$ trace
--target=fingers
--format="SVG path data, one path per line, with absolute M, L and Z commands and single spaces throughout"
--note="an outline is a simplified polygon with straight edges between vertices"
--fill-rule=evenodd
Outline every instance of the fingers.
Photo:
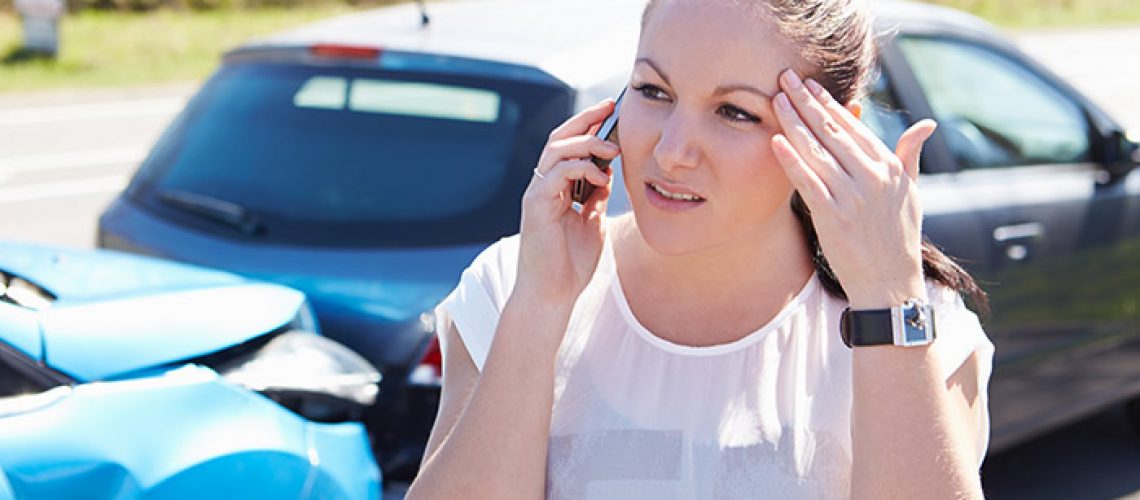
M 863 150 L 871 158 L 877 160 L 889 159 L 893 154 L 871 129 L 854 115 L 843 105 L 837 101 L 819 83 L 812 79 L 807 79 L 804 84 L 817 100 Z
M 612 189 L 612 182 L 603 186 L 599 186 L 594 190 L 589 199 L 582 205 L 582 209 L 580 213 L 584 215 L 588 220 L 606 215 L 610 193 Z
M 772 138 L 771 144 L 776 157 L 783 168 L 789 180 L 804 199 L 808 206 L 814 208 L 819 208 L 826 204 L 833 202 L 833 197 L 827 186 L 814 171 L 802 158 L 794 146 L 790 143 L 786 137 L 780 134 L 775 134 Z
M 570 191 L 575 181 L 583 179 L 599 189 L 595 189 L 585 205 L 592 211 L 605 210 L 605 201 L 608 196 L 611 173 L 600 170 L 590 157 L 612 160 L 620 154 L 620 148 L 615 144 L 602 140 L 591 133 L 613 110 L 613 100 L 606 100 L 579 113 L 554 130 L 535 168 L 535 173 L 524 197 L 524 205 L 535 202 L 548 206 L 556 214 L 570 208 Z M 549 206 L 549 200 L 554 200 L 554 204 Z M 582 214 L 590 216 L 585 209 Z
M 608 186 L 612 175 L 608 172 L 602 172 L 592 161 L 583 159 L 571 159 L 556 163 L 550 170 L 532 178 L 532 187 L 536 189 L 538 194 L 544 197 L 559 197 L 565 194 L 567 198 L 572 182 L 579 179 L 584 179 L 595 187 Z
M 818 142 L 834 157 L 840 169 L 846 171 L 851 177 L 858 177 L 862 173 L 859 167 L 870 164 L 871 158 L 843 127 L 807 88 L 795 71 L 788 69 L 780 76 L 780 84 L 784 94 L 794 107 L 791 113 L 786 106 L 780 107 L 781 99 L 777 95 L 777 115 L 784 124 L 799 122 L 805 125 Z M 800 146 L 795 133 L 787 131 L 793 145 Z M 828 176 L 823 176 L 825 182 L 829 182 Z
M 537 165 L 539 172 L 545 173 L 551 169 L 555 163 L 568 159 L 584 159 L 593 156 L 604 159 L 611 160 L 620 153 L 620 148 L 616 145 L 591 135 L 579 135 L 554 141 L 548 144 L 541 156 Z
M 593 126 L 605 120 L 607 116 L 612 113 L 614 106 L 614 101 L 611 99 L 607 99 L 586 109 L 569 119 L 551 132 L 549 138 L 549 142 L 553 142 L 575 136 L 587 134 Z
M 774 98 L 777 118 L 784 131 L 784 141 L 796 154 L 780 159 L 785 168 L 793 164 L 798 171 L 800 166 L 811 171 L 814 176 L 826 186 L 826 190 L 833 193 L 850 191 L 851 178 L 830 152 L 817 140 L 815 135 L 798 115 L 787 95 L 780 93 Z
M 896 155 L 902 162 L 904 170 L 911 179 L 917 179 L 919 174 L 919 168 L 922 150 L 925 143 L 937 128 L 937 123 L 929 119 L 924 119 L 907 129 L 900 137 L 896 151 Z

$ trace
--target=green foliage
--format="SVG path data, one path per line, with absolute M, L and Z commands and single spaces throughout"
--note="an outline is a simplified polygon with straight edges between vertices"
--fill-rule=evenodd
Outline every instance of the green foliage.
M 147 13 L 87 11 L 65 17 L 61 26 L 61 50 L 57 59 L 21 58 L 22 32 L 18 18 L 12 15 L 0 13 L 0 92 L 76 87 L 119 86 L 202 79 L 216 67 L 223 52 L 252 38 L 353 10 L 341 4 L 291 8 L 233 9 L 180 12 L 165 10 Z
M 21 52 L 22 27 L 11 9 L 13 0 L 0 0 L 0 92 L 67 87 L 119 86 L 202 79 L 216 66 L 221 53 L 251 38 L 352 10 L 397 2 L 402 0 L 66 0 L 73 14 L 64 17 L 61 28 L 61 52 L 57 59 L 30 58 Z M 967 10 L 1002 25 L 1016 27 L 1100 24 L 1140 23 L 1140 0 L 924 0 Z
M 286 7 L 307 9 L 320 8 L 328 8 L 336 6 L 377 6 L 398 3 L 407 0 L 65 0 L 69 11 L 73 14 L 88 11 L 151 12 L 160 10 L 183 11 L 240 10 L 269 7 L 274 8 Z M 0 13 L 15 14 L 13 6 L 15 0 L 0 0 Z
M 1140 23 L 1140 1 L 1134 0 L 921 0 L 927 3 L 939 4 L 967 11 L 1003 26 L 1012 27 L 1040 27 Z

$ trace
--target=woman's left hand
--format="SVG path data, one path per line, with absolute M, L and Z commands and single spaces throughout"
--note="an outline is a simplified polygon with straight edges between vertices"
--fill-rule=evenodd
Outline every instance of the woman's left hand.
M 818 235 L 821 248 L 855 309 L 874 309 L 896 306 L 911 297 L 926 297 L 922 267 L 922 212 L 916 184 L 922 147 L 937 126 L 932 120 L 923 120 L 902 133 L 896 151 L 891 151 L 864 123 L 813 80 L 803 82 L 793 70 L 787 70 L 780 77 L 781 92 L 772 101 L 784 133 L 773 136 L 772 147 L 788 178 L 807 204 Z

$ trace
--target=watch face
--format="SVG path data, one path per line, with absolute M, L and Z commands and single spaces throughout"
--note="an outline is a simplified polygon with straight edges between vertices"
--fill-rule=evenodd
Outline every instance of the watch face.
M 921 343 L 927 341 L 927 334 L 925 324 L 918 326 L 909 321 L 905 321 L 905 338 L 907 344 Z
M 934 340 L 933 310 L 930 306 L 910 301 L 900 307 L 892 309 L 892 321 L 896 345 L 909 346 L 916 346 L 928 344 Z
M 919 342 L 926 340 L 927 334 L 926 324 L 928 319 L 925 314 L 924 308 L 916 304 L 910 303 L 909 308 L 905 308 L 903 313 L 905 317 L 904 325 L 905 331 L 905 339 L 908 344 Z

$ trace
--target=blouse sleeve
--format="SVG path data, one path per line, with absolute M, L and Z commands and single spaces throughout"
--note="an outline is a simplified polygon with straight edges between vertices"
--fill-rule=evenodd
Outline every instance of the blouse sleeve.
M 978 426 L 979 432 L 977 448 L 981 457 L 988 448 L 990 429 L 988 402 L 988 385 L 992 372 L 994 353 L 994 346 L 985 333 L 976 314 L 966 307 L 961 297 L 956 291 L 940 285 L 928 284 L 928 296 L 935 311 L 936 338 L 933 344 L 933 351 L 938 358 L 943 372 L 942 379 L 947 380 L 966 362 L 970 355 L 976 353 L 978 362 L 978 375 L 977 386 L 980 409 Z
M 481 372 L 490 349 L 501 311 L 513 288 L 518 252 L 518 236 L 516 235 L 498 241 L 482 251 L 462 274 L 458 286 L 435 308 L 436 332 L 442 332 L 450 319 L 458 332 L 460 339 L 477 368 Z M 448 336 L 440 334 L 441 351 L 446 355 Z

